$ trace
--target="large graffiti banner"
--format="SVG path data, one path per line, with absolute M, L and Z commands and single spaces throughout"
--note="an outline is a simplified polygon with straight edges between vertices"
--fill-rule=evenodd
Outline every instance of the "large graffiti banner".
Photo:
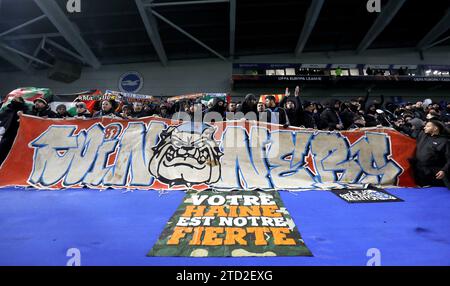
M 21 125 L 14 146 L 0 169 L 0 186 L 32 186 L 44 189 L 77 188 L 87 187 L 96 188 L 165 189 L 188 189 L 204 190 L 208 188 L 223 190 L 241 189 L 288 190 L 327 188 L 352 184 L 372 184 L 384 186 L 414 186 L 408 159 L 414 156 L 415 141 L 392 129 L 363 129 L 354 131 L 328 132 L 297 128 L 285 128 L 281 126 L 245 120 L 220 122 L 209 124 L 201 122 L 184 122 L 152 117 L 130 120 L 105 118 L 99 119 L 43 119 L 25 115 L 20 118 Z

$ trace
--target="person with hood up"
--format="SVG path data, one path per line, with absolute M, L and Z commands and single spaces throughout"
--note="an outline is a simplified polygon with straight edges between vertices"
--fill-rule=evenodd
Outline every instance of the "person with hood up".
M 253 94 L 247 94 L 244 99 L 244 101 L 243 101 L 238 109 L 238 112 L 242 112 L 245 115 L 250 112 L 257 113 L 257 105 L 258 101 L 255 95 Z
M 303 111 L 302 103 L 300 99 L 300 89 L 298 85 L 295 90 L 294 97 L 290 97 L 290 95 L 289 88 L 286 88 L 285 96 L 281 101 L 279 105 L 284 108 L 285 111 L 288 118 L 289 124 L 292 126 L 299 127 L 302 125 Z
M 306 127 L 304 128 L 316 129 L 318 128 L 317 125 L 316 119 L 314 115 L 315 108 L 315 104 L 311 102 L 307 101 L 305 101 L 303 107 L 304 112 L 303 113 L 302 121 L 301 126 Z
M 325 110 L 321 113 L 320 117 L 321 121 L 321 125 L 322 129 L 331 131 L 336 130 L 343 130 L 344 126 L 341 118 L 339 113 L 341 104 L 340 100 L 335 99 L 329 101 Z
M 219 98 L 213 98 L 211 105 L 206 111 L 206 113 L 213 112 L 214 112 L 218 113 L 221 117 L 222 119 L 225 118 L 226 107 L 226 103 L 223 99 Z

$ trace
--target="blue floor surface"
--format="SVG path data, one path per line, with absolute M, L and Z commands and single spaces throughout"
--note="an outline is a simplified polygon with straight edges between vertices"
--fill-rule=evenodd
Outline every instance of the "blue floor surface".
M 182 200 L 184 192 L 176 191 L 162 195 L 154 191 L 144 191 L 124 192 L 120 190 L 109 190 L 100 192 L 96 190 L 80 190 L 46 191 L 7 189 L 0 190 L 0 265 L 51 265 L 64 266 L 70 258 L 65 255 L 69 248 L 78 248 L 81 253 L 81 265 L 246 265 L 250 266 L 279 265 L 365 265 L 370 258 L 366 255 L 369 248 L 377 248 L 381 252 L 381 265 L 450 265 L 450 190 L 442 188 L 423 189 L 394 189 L 389 191 L 406 201 L 395 203 L 349 204 L 329 192 L 315 191 L 293 193 L 281 192 L 282 199 L 295 221 L 301 234 L 315 257 L 199 258 L 145 257 L 158 238 L 166 223 Z

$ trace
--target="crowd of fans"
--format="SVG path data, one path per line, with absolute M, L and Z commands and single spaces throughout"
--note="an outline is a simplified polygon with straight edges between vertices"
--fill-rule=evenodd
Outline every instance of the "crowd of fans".
M 449 126 L 450 122 L 450 102 L 445 105 L 427 99 L 413 103 L 409 102 L 402 104 L 386 103 L 383 95 L 371 100 L 369 88 L 365 96 L 344 101 L 337 99 L 332 99 L 325 103 L 302 100 L 300 87 L 296 87 L 293 96 L 287 88 L 282 100 L 278 103 L 275 96 L 266 96 L 264 101 L 259 101 L 259 97 L 249 93 L 242 101 L 232 100 L 228 103 L 220 98 L 215 98 L 204 104 L 199 100 L 179 100 L 175 102 L 148 103 L 136 102 L 119 106 L 114 100 L 103 100 L 99 106 L 99 110 L 93 113 L 89 112 L 84 102 L 76 102 L 76 118 L 98 118 L 106 116 L 115 118 L 130 119 L 151 116 L 186 120 L 204 120 L 211 112 L 216 115 L 212 121 L 231 120 L 246 118 L 282 125 L 286 127 L 291 126 L 332 131 L 338 131 L 369 127 L 391 127 L 417 140 L 419 156 L 411 161 L 422 184 L 435 184 L 444 182 L 449 186 L 448 177 L 450 162 Z M 5 159 L 8 149 L 12 146 L 18 127 L 19 115 L 23 113 L 46 118 L 66 118 L 71 117 L 64 104 L 58 105 L 54 112 L 45 99 L 39 98 L 34 101 L 34 106 L 29 111 L 22 98 L 16 96 L 0 115 L 3 127 L 0 131 L 0 163 Z M 176 115 L 181 113 L 185 115 L 181 118 Z
M 292 96 L 287 88 L 286 93 L 279 103 L 274 96 L 266 96 L 264 102 L 259 101 L 259 97 L 249 93 L 242 101 L 232 100 L 228 103 L 220 98 L 211 99 L 206 105 L 199 100 L 181 100 L 174 102 L 149 103 L 137 102 L 131 104 L 119 105 L 115 100 L 104 100 L 99 105 L 99 110 L 91 113 L 84 102 L 77 102 L 75 118 L 97 118 L 106 116 L 127 119 L 155 116 L 166 118 L 172 118 L 176 113 L 183 112 L 193 118 L 196 112 L 202 114 L 202 118 L 209 113 L 214 112 L 218 114 L 221 120 L 240 119 L 250 113 L 256 115 L 256 119 L 283 125 L 332 131 L 349 130 L 358 128 L 382 126 L 394 128 L 403 133 L 415 138 L 428 120 L 440 121 L 444 128 L 448 128 L 450 123 L 450 102 L 446 105 L 428 100 L 401 104 L 385 103 L 383 95 L 370 101 L 370 89 L 365 96 L 344 101 L 337 99 L 333 99 L 326 102 L 314 102 L 303 100 L 300 95 L 300 88 L 297 86 Z M 42 98 L 35 99 L 33 108 L 28 109 L 22 98 L 16 97 L 7 107 L 3 113 L 18 112 L 46 118 L 66 118 L 73 117 L 67 111 L 66 105 L 60 103 L 53 112 L 46 100 Z

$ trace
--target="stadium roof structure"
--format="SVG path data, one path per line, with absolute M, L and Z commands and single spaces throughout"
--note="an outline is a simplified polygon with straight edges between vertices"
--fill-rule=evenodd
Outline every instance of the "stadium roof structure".
M 419 0 L 381 0 L 381 12 L 368 13 L 366 0 L 211 0 L 12 0 L 0 0 L 0 71 L 44 69 L 52 66 L 56 58 L 80 63 L 95 68 L 110 64 L 159 61 L 164 67 L 171 61 L 183 59 L 216 58 L 225 61 L 231 61 L 244 56 L 289 53 L 297 57 L 308 52 L 354 51 L 357 55 L 373 49 L 387 49 L 413 48 L 419 53 L 438 46 L 450 47 L 450 2 L 446 0 L 423 1 Z M 77 12 L 77 1 L 80 5 L 81 11 Z

